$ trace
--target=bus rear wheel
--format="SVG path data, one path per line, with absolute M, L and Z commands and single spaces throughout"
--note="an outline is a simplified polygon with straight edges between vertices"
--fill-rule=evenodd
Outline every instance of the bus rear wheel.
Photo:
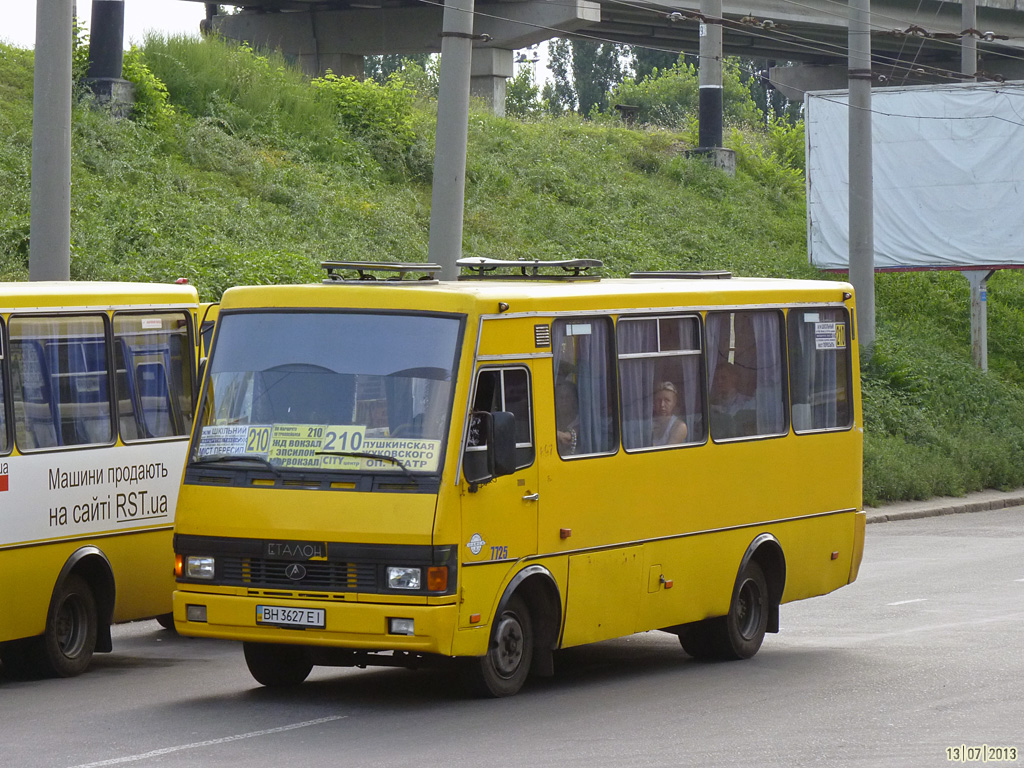
M 42 673 L 49 676 L 70 677 L 80 674 L 88 667 L 95 649 L 97 636 L 97 608 L 95 598 L 87 582 L 79 576 L 71 574 L 57 587 L 52 597 L 44 634 L 37 640 L 36 653 L 37 666 Z
M 467 688 L 475 695 L 496 698 L 514 695 L 521 689 L 527 678 L 532 661 L 534 640 L 531 616 L 523 600 L 514 594 L 496 618 L 486 656 L 464 659 L 463 678 Z
M 698 659 L 740 660 L 754 656 L 762 644 L 766 631 L 769 612 L 769 592 L 763 570 L 757 562 L 751 560 L 743 568 L 737 578 L 729 611 L 726 616 L 700 621 L 688 626 L 679 636 L 683 649 L 691 656 Z
M 305 681 L 312 669 L 312 664 L 305 650 L 299 646 L 244 642 L 243 649 L 246 664 L 253 678 L 262 685 L 269 687 L 287 687 L 296 686 Z

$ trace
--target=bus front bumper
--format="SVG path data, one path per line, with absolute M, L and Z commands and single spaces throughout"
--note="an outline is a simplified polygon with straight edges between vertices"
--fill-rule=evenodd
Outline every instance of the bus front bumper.
M 173 609 L 175 628 L 182 635 L 253 642 L 291 644 L 375 651 L 391 650 L 451 656 L 453 634 L 458 618 L 458 607 L 454 604 L 442 605 L 354 602 L 337 603 L 328 601 L 280 599 L 185 591 L 180 589 L 174 592 Z M 299 621 L 307 626 L 260 622 L 257 617 L 272 614 L 270 621 Z

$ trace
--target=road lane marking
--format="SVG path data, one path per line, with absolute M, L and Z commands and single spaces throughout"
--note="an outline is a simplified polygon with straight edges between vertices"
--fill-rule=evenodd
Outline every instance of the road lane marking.
M 165 755 L 184 750 L 216 745 L 288 731 L 321 724 L 346 718 L 348 716 L 330 716 L 312 720 L 236 735 L 159 749 L 144 753 L 74 766 L 71 768 L 100 768 L 104 766 L 113 766 Z
M 919 599 L 914 599 L 895 602 L 886 604 L 889 606 L 896 606 L 914 603 L 927 601 L 927 598 L 917 598 Z

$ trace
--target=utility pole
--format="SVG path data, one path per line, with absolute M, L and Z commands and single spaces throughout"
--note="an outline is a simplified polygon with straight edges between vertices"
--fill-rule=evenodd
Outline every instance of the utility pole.
M 722 15 L 722 0 L 701 0 L 700 5 L 702 18 L 699 29 L 699 105 L 698 146 L 703 149 L 714 149 L 721 148 L 723 144 L 723 76 L 722 71 L 723 37 L 721 21 Z
M 36 0 L 36 30 L 30 208 L 29 280 L 68 280 L 70 276 L 71 55 L 73 5 L 71 0 Z
M 994 272 L 990 270 L 964 270 L 960 273 L 968 280 L 970 287 L 970 323 L 972 358 L 976 366 L 983 372 L 988 370 L 987 359 L 987 281 Z M 977 66 L 977 40 L 973 33 L 976 28 L 976 0 L 962 0 L 962 26 L 965 33 L 961 38 L 961 72 L 965 77 L 965 81 L 976 80 Z
M 849 0 L 850 18 L 848 33 L 849 121 L 849 276 L 856 292 L 858 340 L 863 359 L 869 359 L 875 338 L 875 322 L 873 196 L 871 110 L 871 78 L 870 0 Z
M 457 261 L 462 255 L 466 159 L 467 153 L 469 101 L 472 53 L 474 0 L 446 0 L 443 14 L 440 75 L 428 253 L 428 260 L 441 266 L 440 276 L 441 280 L 455 280 L 458 275 Z
M 723 112 L 724 106 L 722 64 L 723 53 L 722 0 L 700 0 L 700 10 L 702 19 L 699 26 L 699 58 L 698 147 L 686 154 L 691 156 L 702 157 L 731 176 L 735 175 L 735 152 L 723 148 Z

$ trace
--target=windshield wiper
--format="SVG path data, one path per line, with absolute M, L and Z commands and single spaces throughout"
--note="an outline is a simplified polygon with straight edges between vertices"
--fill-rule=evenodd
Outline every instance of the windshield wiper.
M 416 477 L 401 460 L 394 456 L 388 454 L 365 452 L 333 451 L 321 451 L 317 450 L 315 455 L 322 455 L 342 457 L 347 457 L 364 458 L 389 461 L 399 467 L 406 476 L 415 481 Z
M 280 468 L 273 464 L 267 459 L 260 456 L 247 454 L 230 454 L 218 453 L 198 457 L 192 460 L 190 464 L 200 464 L 224 462 L 236 462 L 247 461 L 254 462 L 263 466 L 277 476 L 281 475 Z

